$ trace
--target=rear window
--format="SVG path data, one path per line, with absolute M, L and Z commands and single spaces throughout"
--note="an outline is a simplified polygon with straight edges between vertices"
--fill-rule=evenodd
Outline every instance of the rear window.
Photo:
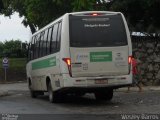
M 120 14 L 116 15 L 98 16 L 76 16 L 70 15 L 69 19 L 70 23 L 69 22 L 70 28 L 70 46 L 73 47 L 107 47 L 118 46 L 122 46 L 127 45 L 127 39 L 125 27 L 124 28 L 124 23 Z

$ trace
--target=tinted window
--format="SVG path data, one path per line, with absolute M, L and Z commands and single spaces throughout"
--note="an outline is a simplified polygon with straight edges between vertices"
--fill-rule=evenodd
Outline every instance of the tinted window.
M 35 45 L 34 50 L 34 59 L 38 58 L 39 56 L 39 44 L 40 38 L 40 34 L 38 34 L 37 36 L 36 34 L 34 45 Z
M 50 54 L 50 43 L 52 36 L 52 28 L 53 27 L 49 28 L 48 37 L 46 44 L 47 44 L 47 54 Z
M 29 43 L 28 52 L 28 60 L 30 60 L 45 56 L 46 55 L 50 55 L 48 54 L 54 53 L 60 50 L 60 46 L 61 32 L 61 22 L 60 22 L 56 23 L 57 24 L 51 26 L 45 30 L 40 33 L 37 34 L 32 37 L 32 40 L 30 44 Z
M 27 57 L 27 61 L 31 60 L 31 43 L 29 43 L 28 48 Z
M 50 44 L 51 48 L 50 52 L 51 50 L 51 53 L 54 53 L 56 50 L 56 44 L 57 36 L 58 24 L 55 24 L 53 29 L 52 38 Z
M 45 56 L 47 53 L 47 41 L 48 29 L 46 29 L 44 35 L 43 47 L 41 48 L 43 48 L 42 55 L 43 56 Z
M 30 47 L 30 52 L 29 55 L 30 53 L 30 58 L 31 60 L 34 59 L 34 43 L 35 37 L 32 37 L 32 39 Z
M 35 59 L 34 58 L 35 50 L 35 43 L 34 45 L 35 41 L 35 37 L 36 36 L 32 37 L 31 50 L 31 60 Z
M 70 19 L 70 45 L 73 47 L 96 47 L 115 46 L 122 46 L 127 45 L 127 38 L 123 20 L 122 19 L 121 15 L 117 15 L 97 16 L 72 16 L 71 14 Z
M 45 31 L 41 32 L 39 44 L 39 57 L 42 57 L 43 55 L 44 47 L 43 49 L 44 37 L 45 32 L 43 32 Z
M 60 21 L 58 29 L 57 42 L 56 47 L 58 52 L 60 50 L 60 46 L 61 36 L 61 29 L 62 23 Z

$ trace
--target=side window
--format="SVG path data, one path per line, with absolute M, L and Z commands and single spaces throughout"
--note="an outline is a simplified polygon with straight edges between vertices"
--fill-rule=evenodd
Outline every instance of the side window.
M 56 48 L 58 52 L 60 49 L 60 47 L 61 35 L 62 24 L 63 23 L 59 22 L 58 32 L 57 39 Z
M 47 50 L 47 54 L 50 54 L 50 41 L 52 36 L 52 32 L 53 28 L 52 27 L 48 29 L 48 35 L 46 43 Z
M 41 32 L 40 36 L 39 47 L 39 57 L 42 57 L 43 56 L 43 52 L 44 48 L 43 50 L 44 37 L 45 32 L 43 32 L 45 31 Z
M 52 38 L 50 42 L 50 49 L 51 53 L 57 52 L 56 51 L 56 47 L 57 35 L 58 31 L 57 33 L 58 29 L 58 24 L 55 24 L 54 27 L 52 34 Z
M 34 49 L 35 45 L 34 43 L 35 41 L 35 37 L 36 36 L 32 37 L 31 47 L 30 56 L 32 61 L 34 59 L 34 55 L 35 51 L 34 52 L 35 47 Z
M 39 44 L 40 38 L 40 34 L 38 34 L 37 36 L 36 34 L 35 40 L 35 44 L 34 55 L 34 59 L 38 58 L 39 56 L 38 57 L 39 53 Z
M 37 47 L 36 43 L 37 45 L 37 36 L 35 36 L 34 41 L 34 48 L 33 52 L 34 50 L 33 54 L 33 56 L 34 54 L 33 59 L 35 59 L 37 55 L 36 47 Z
M 43 48 L 42 52 L 42 56 L 48 55 L 47 54 L 47 41 L 48 29 L 46 29 L 44 35 L 43 47 L 41 48 Z
M 27 57 L 27 61 L 30 61 L 31 59 L 31 41 L 28 46 Z

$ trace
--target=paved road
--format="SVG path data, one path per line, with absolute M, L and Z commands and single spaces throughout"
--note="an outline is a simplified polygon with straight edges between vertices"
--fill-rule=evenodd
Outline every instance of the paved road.
M 112 101 L 108 102 L 100 102 L 96 101 L 93 95 L 94 94 L 88 94 L 83 97 L 81 97 L 69 96 L 65 98 L 64 103 L 54 104 L 49 103 L 48 101 L 48 97 L 47 95 L 43 96 L 38 97 L 40 98 L 34 99 L 30 98 L 26 83 L 20 83 L 18 84 L 17 84 L 0 85 L 0 91 L 3 87 L 3 90 L 8 91 L 8 95 L 6 96 L 0 97 L 0 113 L 4 113 L 4 114 L 8 113 L 13 114 L 30 114 L 34 115 L 34 114 L 38 115 L 37 117 L 41 116 L 39 115 L 43 115 L 43 116 L 39 118 L 43 118 L 45 115 L 43 114 L 50 114 L 53 119 L 53 114 L 55 118 L 63 119 L 64 117 L 70 119 L 70 120 L 75 119 L 79 119 L 83 118 L 96 120 L 97 119 L 105 119 L 107 118 L 112 120 L 117 119 L 121 119 L 121 114 L 159 114 L 160 112 L 160 91 L 156 89 L 157 90 L 150 90 L 145 88 L 144 92 L 140 93 L 135 90 L 137 89 L 132 88 L 131 92 L 127 93 L 123 89 L 115 91 L 114 97 L 113 97 Z

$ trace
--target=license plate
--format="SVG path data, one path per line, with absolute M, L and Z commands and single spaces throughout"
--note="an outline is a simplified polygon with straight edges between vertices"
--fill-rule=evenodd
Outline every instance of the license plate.
M 95 80 L 95 84 L 104 84 L 108 83 L 108 80 Z

